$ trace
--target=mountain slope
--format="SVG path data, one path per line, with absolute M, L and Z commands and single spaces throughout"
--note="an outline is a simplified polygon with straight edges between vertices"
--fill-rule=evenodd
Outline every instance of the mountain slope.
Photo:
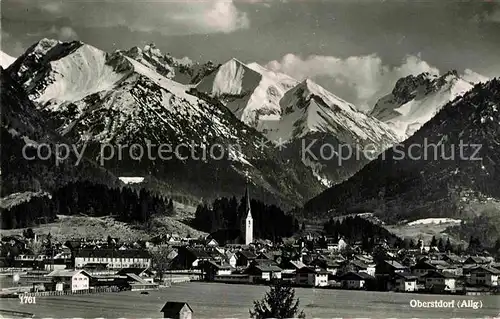
M 266 128 L 266 122 L 275 122 L 279 120 L 281 111 L 279 103 L 285 92 L 297 84 L 297 81 L 283 74 L 276 73 L 266 69 L 256 63 L 252 63 L 247 65 L 235 59 L 234 58 L 222 65 L 214 72 L 204 78 L 197 84 L 196 89 L 199 91 L 221 99 L 228 108 L 243 122 L 248 125 L 256 128 L 261 131 Z
M 13 63 L 16 59 L 13 57 L 0 50 L 0 67 L 4 68 L 5 69 Z
M 267 135 L 271 140 L 286 141 L 286 153 L 291 157 L 299 155 L 304 164 L 310 167 L 316 176 L 326 185 L 336 184 L 348 178 L 384 150 L 396 143 L 398 139 L 395 133 L 385 124 L 356 110 L 354 106 L 339 98 L 307 78 L 286 93 L 280 102 L 281 110 L 281 119 L 275 127 L 267 131 Z
M 448 217 L 465 218 L 478 213 L 467 208 L 474 203 L 491 201 L 500 197 L 500 81 L 495 79 L 483 84 L 478 84 L 462 97 L 450 102 L 433 118 L 401 145 L 387 150 L 350 179 L 325 191 L 304 205 L 304 211 L 311 214 L 341 215 L 350 212 L 377 212 L 382 219 L 390 222 L 431 217 Z M 475 154 L 477 149 L 476 145 L 481 145 L 479 152 Z
M 80 162 L 74 150 L 70 149 L 67 159 L 64 159 L 65 154 L 61 147 L 61 153 L 59 158 L 55 158 L 56 145 L 70 145 L 69 141 L 47 128 L 47 124 L 43 115 L 37 110 L 24 91 L 3 69 L 0 73 L 0 92 L 1 96 L 0 101 L 2 111 L 1 118 L 1 145 L 2 197 L 15 193 L 50 191 L 63 186 L 69 182 L 77 180 L 86 180 L 110 186 L 118 186 L 122 184 L 117 178 L 104 169 L 84 158 Z M 52 155 L 43 160 L 35 155 L 40 147 L 43 158 L 50 151 Z M 74 169 L 77 162 L 79 169 Z
M 400 135 L 401 141 L 414 134 L 419 128 L 433 117 L 445 104 L 468 91 L 474 86 L 460 77 L 459 77 L 456 71 L 451 71 L 440 77 L 427 73 L 423 73 L 417 76 L 410 75 L 397 81 L 393 91 L 379 100 L 370 114 L 380 120 L 386 123 L 394 129 Z
M 120 176 L 153 176 L 169 186 L 171 190 L 182 191 L 203 198 L 212 198 L 225 195 L 231 196 L 243 191 L 247 172 L 256 189 L 255 194 L 266 200 L 291 205 L 295 205 L 321 190 L 320 185 L 306 168 L 298 162 L 286 162 L 272 149 L 259 150 L 258 143 L 263 137 L 260 133 L 244 125 L 228 110 L 218 102 L 200 94 L 195 95 L 188 93 L 192 87 L 174 81 L 163 76 L 143 62 L 137 61 L 119 51 L 109 55 L 81 42 L 62 43 L 44 39 L 33 46 L 7 70 L 25 86 L 33 100 L 37 102 L 40 110 L 46 113 L 55 129 L 80 147 L 86 145 L 89 156 Z
M 142 49 L 138 47 L 134 47 L 126 51 L 117 51 L 143 64 L 147 67 L 153 70 L 167 78 L 174 80 L 183 84 L 195 84 L 199 82 L 201 78 L 205 77 L 217 68 L 211 61 L 201 64 L 193 61 L 187 57 L 181 58 L 176 58 L 168 54 L 164 54 L 158 49 L 154 43 L 144 45 Z
M 347 161 L 318 155 L 325 146 L 338 152 L 342 146 L 351 150 L 362 150 L 368 145 L 375 148 L 375 155 L 398 141 L 397 135 L 385 124 L 356 110 L 354 106 L 339 98 L 308 79 L 300 83 L 284 74 L 273 72 L 255 63 L 246 65 L 235 59 L 233 59 L 221 66 L 218 70 L 202 80 L 196 87 L 197 91 L 206 92 L 225 101 L 225 105 L 240 119 L 246 124 L 254 127 L 276 144 L 286 144 L 285 157 L 292 159 L 300 159 L 324 185 L 331 185 L 345 180 L 367 163 L 371 159 L 361 156 L 349 156 Z M 312 143 L 311 152 L 305 152 L 304 148 Z

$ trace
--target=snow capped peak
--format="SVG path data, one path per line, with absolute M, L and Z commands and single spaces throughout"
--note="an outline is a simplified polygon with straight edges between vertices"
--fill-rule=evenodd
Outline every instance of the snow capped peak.
M 11 65 L 16 59 L 13 57 L 0 50 L 0 66 L 5 69 Z
M 456 70 L 452 70 L 440 76 L 434 74 L 424 73 L 417 75 L 412 75 L 399 79 L 391 93 L 381 98 L 376 104 L 370 114 L 380 120 L 390 125 L 398 134 L 401 141 L 410 136 L 424 124 L 432 118 L 445 104 L 468 91 L 472 88 L 471 84 L 461 78 Z
M 364 142 L 368 141 L 385 145 L 396 141 L 396 136 L 388 126 L 371 117 L 360 112 L 351 104 L 331 93 L 310 79 L 305 79 L 285 94 L 280 103 L 282 110 L 282 118 L 276 129 L 269 132 L 268 136 L 275 140 L 280 138 L 286 140 L 302 137 L 312 132 L 320 132 L 332 134 L 349 143 Z
M 147 67 L 170 79 L 178 80 L 183 83 L 188 83 L 190 82 L 193 71 L 192 69 L 195 65 L 192 60 L 187 57 L 180 58 L 175 58 L 168 53 L 164 54 L 153 42 L 145 45 L 142 49 L 136 46 L 126 51 L 119 51 L 126 56 L 135 60 L 141 63 Z M 186 73 L 185 77 L 182 73 Z
M 232 59 L 221 65 L 217 70 L 206 77 L 197 85 L 197 90 L 222 99 L 228 108 L 243 122 L 260 130 L 264 130 L 280 119 L 281 108 L 280 107 L 280 101 L 286 91 L 293 87 L 297 81 L 283 74 L 270 71 L 256 63 L 252 63 L 248 65 L 233 57 Z
M 124 67 L 111 58 L 117 58 L 92 46 L 78 41 L 68 42 L 62 42 L 54 40 L 43 39 L 30 48 L 16 63 L 12 72 L 16 77 L 17 81 L 23 85 L 32 99 L 42 104 L 49 103 L 51 108 L 57 108 L 60 104 L 79 100 L 86 96 L 111 88 L 131 70 Z M 43 81 L 32 82 L 37 78 L 43 78 Z
M 45 38 L 43 38 L 34 45 L 31 50 L 29 49 L 27 50 L 44 55 L 51 49 L 57 45 L 62 43 L 61 41 L 53 39 Z
M 281 105 L 285 113 L 286 112 L 290 112 L 290 107 L 296 107 L 301 108 L 305 106 L 303 103 L 312 98 L 317 101 L 321 100 L 324 104 L 333 109 L 338 108 L 342 109 L 349 112 L 357 112 L 355 107 L 351 104 L 333 94 L 322 87 L 310 79 L 306 78 L 292 89 L 290 95 L 286 94 L 289 96 L 292 95 L 299 98 L 301 101 L 283 99 Z

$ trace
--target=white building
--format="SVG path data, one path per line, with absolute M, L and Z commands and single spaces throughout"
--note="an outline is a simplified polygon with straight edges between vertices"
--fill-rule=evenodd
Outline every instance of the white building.
M 305 266 L 307 267 L 302 267 L 296 270 L 296 284 L 303 285 L 318 287 L 323 287 L 328 285 L 328 278 L 329 272 L 325 270 L 321 269 L 315 269 Z
M 417 291 L 417 276 L 409 274 L 399 273 L 398 272 L 395 276 L 394 289 L 395 291 L 408 292 L 412 292 Z
M 456 290 L 456 279 L 454 275 L 445 272 L 441 273 L 436 271 L 431 271 L 421 277 L 421 278 L 425 280 L 425 289 L 433 289 L 446 291 L 450 291 L 452 292 Z
M 90 283 L 89 285 L 90 278 L 89 274 L 83 270 L 55 270 L 47 275 L 47 277 L 51 278 L 53 283 L 55 283 L 56 287 L 56 291 L 60 291 L 71 290 L 71 291 L 86 290 L 90 288 Z
M 151 257 L 148 251 L 140 250 L 123 250 L 101 249 L 83 249 L 75 252 L 75 268 L 83 268 L 87 266 L 94 266 L 99 265 L 110 269 L 133 268 L 149 268 L 151 265 Z

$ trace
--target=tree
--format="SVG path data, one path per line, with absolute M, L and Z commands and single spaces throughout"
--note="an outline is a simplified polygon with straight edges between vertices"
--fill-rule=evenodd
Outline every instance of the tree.
M 43 252 L 44 248 L 42 242 L 30 241 L 26 244 L 27 251 L 28 249 L 33 255 L 37 256 L 41 254 Z
M 435 236 L 433 236 L 430 244 L 430 247 L 436 247 L 437 245 L 437 240 Z
M 35 237 L 35 235 L 32 228 L 28 228 L 27 230 L 23 231 L 23 237 L 25 237 L 27 239 L 34 239 Z
M 453 252 L 453 247 L 450 241 L 450 238 L 448 237 L 446 242 L 445 249 L 446 252 Z
M 156 271 L 159 281 L 162 282 L 164 273 L 170 266 L 171 260 L 169 257 L 173 249 L 169 246 L 158 246 L 153 248 L 149 251 L 151 255 L 151 268 Z
M 495 251 L 496 251 L 500 250 L 500 238 L 497 238 L 496 242 L 495 240 L 495 246 L 494 244 Z
M 437 246 L 439 251 L 441 252 L 445 252 L 445 244 L 442 238 L 440 238 L 438 242 L 438 246 Z
M 295 297 L 295 290 L 289 285 L 285 284 L 281 281 L 276 281 L 270 288 L 270 289 L 262 300 L 254 301 L 253 310 L 249 310 L 250 316 L 257 319 L 272 318 L 305 318 L 305 314 L 301 309 L 299 312 L 299 299 Z

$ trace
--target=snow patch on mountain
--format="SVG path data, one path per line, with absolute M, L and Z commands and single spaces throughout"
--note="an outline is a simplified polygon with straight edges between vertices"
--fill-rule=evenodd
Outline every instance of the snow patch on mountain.
M 17 59 L 13 57 L 0 50 L 0 66 L 5 69 L 11 65 L 11 64 Z
M 385 144 L 390 141 L 386 146 L 390 146 L 396 139 L 394 132 L 385 124 L 359 111 L 351 104 L 329 92 L 309 79 L 306 79 L 284 95 L 280 103 L 282 111 L 281 120 L 278 125 L 267 133 L 268 137 L 272 140 L 289 140 L 303 137 L 307 134 L 317 132 L 333 134 L 340 140 L 351 145 L 368 142 Z
M 144 181 L 144 177 L 119 177 L 119 178 L 123 183 L 128 184 L 135 184 L 142 183 Z
M 472 89 L 473 85 L 459 77 L 456 72 L 449 72 L 440 77 L 426 73 L 415 76 L 411 75 L 398 81 L 393 91 L 379 100 L 370 114 L 375 117 L 384 122 L 394 129 L 399 136 L 401 141 L 412 135 L 424 124 L 437 114 L 444 105 Z
M 297 81 L 286 75 L 268 70 L 256 63 L 252 63 L 247 65 L 236 59 L 231 60 L 220 66 L 219 69 L 206 77 L 197 85 L 197 90 L 201 92 L 207 93 L 224 101 L 225 105 L 242 121 L 247 124 L 256 128 L 261 131 L 265 130 L 267 126 L 266 122 L 274 122 L 279 121 L 281 112 L 279 103 L 285 92 L 298 83 Z
M 448 223 L 459 224 L 463 221 L 459 219 L 445 218 L 424 218 L 426 219 L 421 219 L 407 223 L 409 224 L 406 225 L 411 226 L 418 225 L 437 224 L 441 224 Z
M 36 98 L 37 101 L 44 104 L 50 101 L 49 107 L 56 107 L 64 102 L 73 102 L 95 93 L 109 90 L 127 74 L 116 72 L 112 66 L 107 63 L 107 54 L 99 49 L 85 44 L 80 47 L 70 54 L 60 59 L 50 62 L 51 71 L 50 74 L 51 83 L 46 87 L 41 95 Z

